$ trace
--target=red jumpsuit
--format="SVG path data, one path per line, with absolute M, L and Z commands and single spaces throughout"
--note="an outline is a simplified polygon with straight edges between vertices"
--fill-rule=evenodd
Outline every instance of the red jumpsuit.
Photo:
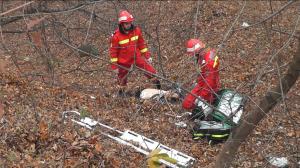
M 118 68 L 119 68 L 118 78 L 119 80 L 119 85 L 124 86 L 126 86 L 127 82 L 127 78 L 128 70 L 134 63 L 138 67 L 145 70 L 150 73 L 152 73 L 150 74 L 145 73 L 145 76 L 150 79 L 150 78 L 154 77 L 151 74 L 155 74 L 156 74 L 156 70 L 145 60 L 146 57 L 146 59 L 150 58 L 150 53 L 148 50 L 147 46 L 144 41 L 141 30 L 139 27 L 135 27 L 134 29 L 127 34 L 122 34 L 118 28 L 114 33 L 111 38 L 110 55 L 111 59 L 111 63 L 116 63 L 121 66 L 122 66 L 128 69 L 125 69 L 117 66 L 118 65 L 111 64 L 111 68 L 114 70 Z M 143 53 L 143 57 L 141 56 Z
M 201 73 L 198 77 L 198 82 L 196 86 L 192 89 L 191 93 L 192 93 L 198 96 L 207 101 L 207 103 L 213 103 L 213 102 L 215 98 L 214 92 L 215 93 L 219 90 L 220 86 L 219 79 L 219 61 L 218 56 L 215 55 L 215 51 L 213 50 L 208 49 L 203 58 L 198 60 L 199 70 L 200 68 Z M 195 108 L 196 107 L 195 103 L 196 97 L 193 95 L 189 93 L 185 98 L 183 102 L 182 106 L 184 109 L 191 110 Z

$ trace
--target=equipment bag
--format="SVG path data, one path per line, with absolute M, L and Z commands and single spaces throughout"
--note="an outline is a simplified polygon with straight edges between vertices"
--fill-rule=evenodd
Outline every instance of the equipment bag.
M 213 119 L 216 121 L 219 121 L 227 124 L 231 126 L 234 126 L 238 124 L 242 115 L 244 106 L 245 100 L 244 96 L 240 94 L 233 90 L 228 89 L 224 89 L 219 92 L 219 96 L 214 105 L 217 109 L 212 112 Z
M 227 124 L 223 124 L 215 121 L 198 121 L 193 128 L 193 133 L 192 131 L 193 136 L 194 137 L 192 138 L 196 140 L 202 138 L 206 138 L 210 140 L 226 140 L 229 136 L 231 130 L 231 126 Z

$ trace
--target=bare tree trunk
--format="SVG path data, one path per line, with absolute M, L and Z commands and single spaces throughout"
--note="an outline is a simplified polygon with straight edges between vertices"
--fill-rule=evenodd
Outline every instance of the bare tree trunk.
M 281 93 L 286 94 L 289 90 L 295 83 L 299 77 L 300 67 L 300 38 L 298 41 L 298 49 L 292 61 L 291 62 L 287 73 L 282 80 L 282 91 L 279 82 L 276 87 L 266 93 L 264 97 L 263 96 L 261 100 L 259 106 L 249 113 L 241 123 L 240 126 L 235 129 L 227 141 L 224 145 L 221 151 L 218 155 L 216 160 L 215 167 L 220 168 L 229 167 L 234 158 L 237 151 L 242 142 L 244 142 L 247 137 L 253 130 L 256 126 L 274 106 L 280 101 L 281 101 L 282 97 Z

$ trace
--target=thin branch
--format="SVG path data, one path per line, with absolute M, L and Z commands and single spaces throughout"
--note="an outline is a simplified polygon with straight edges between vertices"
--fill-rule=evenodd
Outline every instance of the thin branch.
M 235 19 L 235 20 L 232 24 L 228 31 L 225 35 L 222 42 L 221 43 L 218 48 L 216 52 L 216 56 L 220 50 L 221 52 L 222 47 L 223 49 L 224 44 L 227 39 L 227 36 L 228 38 L 230 32 L 231 32 L 233 27 L 238 20 L 242 13 L 247 3 L 247 1 L 244 1 L 243 7 L 242 8 L 239 12 L 236 18 Z
M 92 8 L 92 13 L 91 11 L 89 23 L 87 31 L 83 44 L 85 44 L 87 39 L 87 37 L 88 37 L 92 22 L 93 22 L 94 11 L 95 9 L 95 3 Z
M 159 66 L 162 72 L 163 77 L 166 77 L 163 67 L 163 65 L 161 57 L 161 47 L 159 37 L 159 25 L 161 20 L 159 19 L 158 20 L 158 22 L 156 28 L 156 37 L 158 38 L 156 38 L 158 45 L 158 58 Z M 161 1 L 159 4 L 159 9 L 158 18 L 160 18 L 162 17 L 160 17 L 161 11 Z
M 30 1 L 32 2 L 29 2 L 14 8 L 2 13 L 0 13 L 0 17 L 14 11 L 26 6 L 33 3 L 35 1 Z
M 300 37 L 300 36 L 292 34 L 288 32 L 277 29 L 273 28 L 270 29 L 273 31 L 278 32 L 284 34 L 289 35 L 295 38 L 299 39 Z M 297 32 L 296 31 L 296 33 L 297 33 Z
M 290 1 L 286 4 L 280 9 L 276 12 L 270 15 L 264 19 L 253 24 L 249 25 L 249 26 L 236 29 L 232 30 L 234 31 L 237 31 L 250 28 L 251 27 L 255 26 L 267 21 L 277 15 L 281 12 L 286 8 L 292 4 L 294 2 L 296 2 L 292 0 Z
M 260 70 L 257 76 L 256 81 L 255 83 L 259 83 L 258 82 L 263 75 L 265 74 L 264 72 L 265 70 L 270 64 L 273 60 L 290 42 L 295 33 L 299 23 L 298 23 L 300 19 L 300 15 L 298 15 L 295 26 L 294 27 L 293 31 L 289 38 L 286 41 L 282 47 L 278 49 L 276 53 L 269 57 L 269 58 L 264 67 L 260 69 Z
M 194 25 L 194 38 L 196 38 L 197 32 L 198 17 L 199 10 L 200 4 L 200 0 L 198 0 L 197 3 L 197 8 L 195 16 Z
M 57 10 L 42 10 L 39 12 L 23 14 L 24 15 L 19 15 L 6 17 L 2 17 L 3 19 L 10 18 L 15 18 L 27 16 L 45 15 L 50 14 L 60 14 L 64 13 L 71 12 L 78 10 L 86 6 L 97 3 L 98 2 L 103 2 L 106 0 L 102 0 L 100 1 L 95 1 L 83 4 L 80 4 L 73 7 L 67 9 Z
M 0 26 L 3 26 L 8 24 L 19 20 L 23 18 L 23 16 L 19 16 L 17 17 L 13 17 L 6 20 L 5 21 L 3 16 L 0 21 Z M 27 14 L 34 13 L 36 10 L 33 8 L 31 8 L 27 10 L 26 11 Z

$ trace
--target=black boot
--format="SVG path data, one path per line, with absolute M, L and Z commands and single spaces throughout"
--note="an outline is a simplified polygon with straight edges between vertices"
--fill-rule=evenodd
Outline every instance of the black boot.
M 161 84 L 159 80 L 157 79 L 153 81 L 154 86 L 155 85 L 157 89 L 161 89 Z
M 135 91 L 135 96 L 136 98 L 140 98 L 140 93 L 141 95 L 142 90 L 138 89 L 139 90 Z
M 119 89 L 118 92 L 118 96 L 121 97 L 126 97 L 126 93 L 124 89 Z

